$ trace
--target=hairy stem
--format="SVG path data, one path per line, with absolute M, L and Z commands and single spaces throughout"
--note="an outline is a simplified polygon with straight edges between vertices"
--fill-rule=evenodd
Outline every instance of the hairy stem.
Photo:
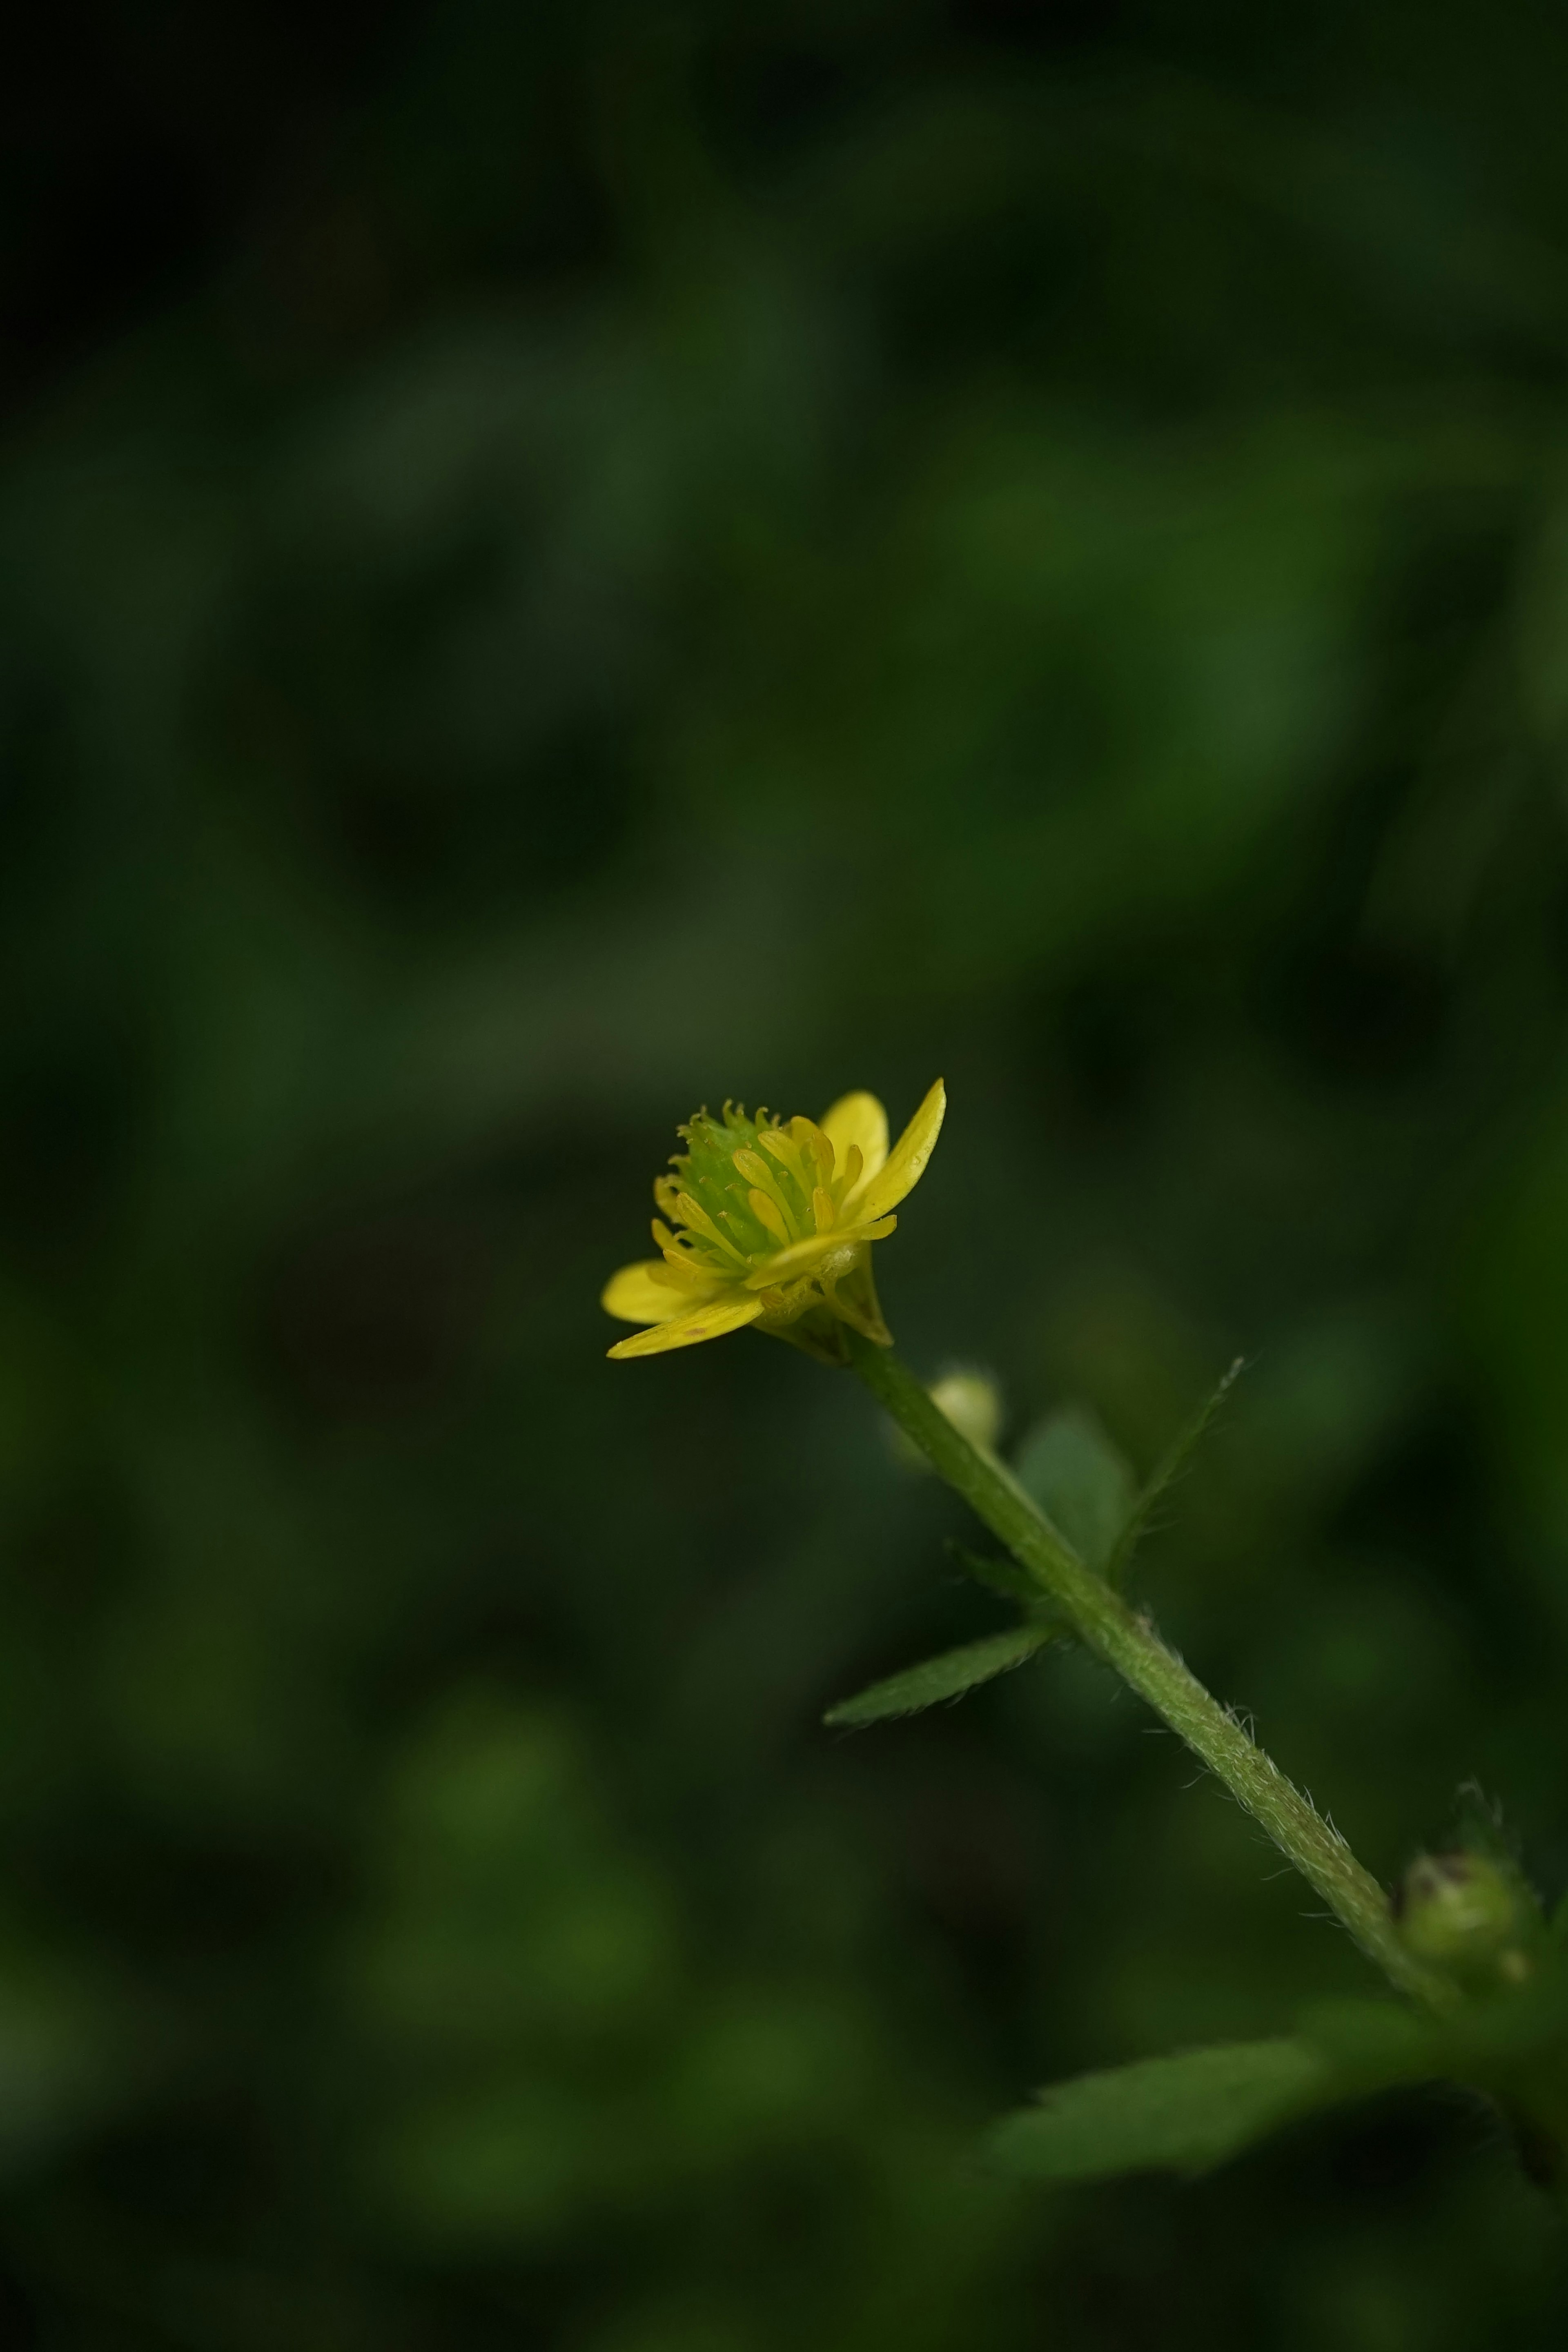
M 1336 1832 L 1143 1618 L 1076 1554 L 1000 1462 L 975 1448 L 944 1416 L 918 1380 L 888 1350 L 850 1331 L 846 1334 L 854 1370 L 943 1479 L 959 1493 L 1070 1622 L 1080 1639 L 1130 1685 L 1217 1777 L 1331 1907 L 1359 1947 L 1401 1990 L 1438 2008 L 1447 2005 L 1444 1982 L 1408 1956 L 1395 1931 L 1384 1891 Z

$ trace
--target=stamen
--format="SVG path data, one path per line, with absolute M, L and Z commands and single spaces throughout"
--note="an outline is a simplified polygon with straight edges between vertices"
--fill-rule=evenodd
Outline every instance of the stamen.
M 797 1143 L 816 1162 L 820 1173 L 820 1182 L 826 1186 L 831 1183 L 835 1163 L 835 1152 L 830 1138 L 812 1121 L 804 1116 L 798 1116 L 791 1121 L 791 1131 Z
M 743 1253 L 724 1234 L 721 1233 L 711 1218 L 689 1192 L 682 1191 L 678 1194 L 677 1213 L 681 1223 L 716 1246 L 728 1257 L 742 1267 L 750 1264 Z
M 808 1197 L 811 1188 L 798 1147 L 791 1136 L 781 1129 L 770 1129 L 758 1134 L 758 1141 L 787 1171 L 801 1188 L 803 1195 Z
M 781 1187 L 774 1171 L 755 1152 L 743 1148 L 735 1151 L 733 1163 L 737 1172 L 767 1194 L 782 1215 L 787 1229 L 786 1238 L 798 1238 L 798 1224 L 795 1208 Z
M 836 1221 L 836 1207 L 829 1193 L 820 1185 L 815 1189 L 813 1195 L 813 1212 L 816 1231 L 820 1234 L 830 1230 Z
M 832 1238 L 813 1234 L 776 1253 L 751 1271 L 746 1286 L 756 1289 L 771 1282 L 784 1282 L 814 1276 L 827 1259 L 842 1258 L 847 1265 L 853 1262 L 858 1234 L 844 1246 Z
M 648 1265 L 649 1279 L 673 1289 L 685 1292 L 694 1288 L 708 1288 L 708 1280 L 683 1257 L 672 1255 L 663 1264 Z
M 788 1244 L 792 1235 L 778 1205 L 770 1194 L 758 1188 L 751 1191 L 748 1196 L 748 1204 L 752 1213 L 771 1235 L 781 1244 Z

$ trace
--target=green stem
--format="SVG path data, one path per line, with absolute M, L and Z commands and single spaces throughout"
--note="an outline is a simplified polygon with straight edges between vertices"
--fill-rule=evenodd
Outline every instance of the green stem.
M 846 1334 L 852 1368 L 941 1475 L 962 1496 L 1071 1624 L 1083 1643 L 1123 1677 L 1217 1777 L 1331 1907 L 1364 1954 L 1401 1990 L 1439 2009 L 1447 2004 L 1445 1984 L 1407 1955 L 1395 1931 L 1383 1889 L 1329 1824 L 1139 1613 L 1079 1558 L 999 1461 L 976 1449 L 944 1416 L 918 1380 L 888 1350 L 848 1330 Z

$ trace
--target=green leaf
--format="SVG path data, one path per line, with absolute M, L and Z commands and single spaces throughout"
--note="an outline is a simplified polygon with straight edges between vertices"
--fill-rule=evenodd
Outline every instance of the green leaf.
M 1130 1508 L 1117 1538 L 1105 1571 L 1111 1581 L 1119 1580 L 1159 1501 L 1184 1473 L 1218 1414 L 1244 1368 L 1244 1359 L 1236 1359 L 1201 1408 L 1179 1435 Z
M 1402 2005 L 1386 2000 L 1370 1998 L 1318 2002 L 1297 2017 L 1297 2036 L 1325 2056 L 1350 2089 L 1364 2091 L 1428 2078 L 1444 2071 L 1447 2054 L 1445 2026 Z
M 1547 2120 L 1560 2139 L 1568 2125 L 1568 1972 L 1549 1948 L 1539 1954 L 1532 1975 L 1519 1985 L 1464 2001 L 1442 2018 L 1423 2017 L 1394 2004 L 1381 2001 L 1340 2002 L 1310 2011 L 1299 2021 L 1301 2037 L 1331 2061 L 1339 2095 L 1350 2096 L 1403 2083 L 1445 2078 L 1490 2094 L 1507 2108 Z
M 1038 1586 L 1026 1570 L 1008 1558 L 985 1558 L 973 1553 L 954 1541 L 945 1546 L 951 1556 L 982 1586 L 999 1596 L 1017 1602 L 1033 1612 L 1050 1612 Z
M 1055 1636 L 1053 1626 L 1032 1621 L 949 1652 L 886 1679 L 829 1710 L 823 1720 L 831 1727 L 860 1727 L 883 1719 L 909 1715 L 963 1696 L 968 1690 L 1021 1664 Z
M 1321 2103 L 1331 2068 L 1321 2053 L 1301 2040 L 1282 2038 L 1208 2048 L 1071 2079 L 1039 2095 L 1039 2105 L 1005 2119 L 992 2131 L 987 2147 L 993 2160 L 1017 2176 L 1048 2181 L 1091 2180 L 1151 2168 L 1196 2171 L 1221 2162 L 1279 2125 Z
M 1221 2163 L 1289 2122 L 1394 2084 L 1427 2081 L 1447 2071 L 1444 2046 L 1433 2029 L 1390 2003 L 1363 2002 L 1324 2011 L 1299 2035 L 1206 2048 L 1074 2078 L 1040 2093 L 1037 2105 L 1002 2119 L 985 2144 L 992 2162 L 1017 2177 L 1056 2182 L 1099 2179 L 1148 2168 L 1195 2172 Z
M 1017 1479 L 1089 1566 L 1104 1571 L 1134 1508 L 1135 1486 L 1130 1467 L 1091 1412 L 1071 1405 L 1050 1415 L 1026 1440 L 1015 1467 Z
M 1520 1989 L 1484 1999 L 1468 2001 L 1442 2022 L 1443 2072 L 1498 2093 L 1546 2094 L 1555 2103 L 1568 2107 L 1568 1977 L 1557 1954 L 1549 1950 L 1532 1979 Z

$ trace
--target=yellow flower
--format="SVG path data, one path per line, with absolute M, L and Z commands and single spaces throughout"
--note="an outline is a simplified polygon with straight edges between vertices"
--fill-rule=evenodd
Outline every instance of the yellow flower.
M 661 1255 L 621 1268 L 602 1293 L 602 1305 L 613 1317 L 648 1327 L 608 1350 L 613 1359 L 648 1355 L 708 1340 L 752 1324 L 833 1363 L 845 1360 L 841 1326 L 847 1324 L 879 1344 L 890 1344 L 871 1276 L 871 1245 L 896 1227 L 893 1211 L 921 1179 L 937 1139 L 945 1109 L 945 1088 L 939 1078 L 889 1153 L 886 1113 L 878 1098 L 862 1091 L 843 1097 L 816 1124 L 801 1116 L 782 1124 L 760 1110 L 753 1120 L 726 1102 L 721 1120 L 701 1111 L 679 1130 L 687 1146 L 653 1186 L 660 1215 L 651 1228 Z

